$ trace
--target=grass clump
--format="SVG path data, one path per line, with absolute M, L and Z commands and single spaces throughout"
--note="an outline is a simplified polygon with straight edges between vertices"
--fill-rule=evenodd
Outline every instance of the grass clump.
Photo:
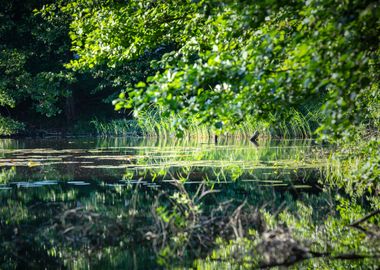
M 201 139 L 212 138 L 216 135 L 227 138 L 231 137 L 236 138 L 250 138 L 254 132 L 259 131 L 261 137 L 271 138 L 311 138 L 315 129 L 315 122 L 320 121 L 321 113 L 317 110 L 310 110 L 305 113 L 302 113 L 294 109 L 289 113 L 289 117 L 285 120 L 278 122 L 276 115 L 271 115 L 271 122 L 266 122 L 255 119 L 252 115 L 247 115 L 244 120 L 236 127 L 225 130 L 204 124 L 195 116 L 190 119 L 185 119 L 179 115 L 175 116 L 167 116 L 162 108 L 152 108 L 141 112 L 132 119 L 117 119 L 109 121 L 104 121 L 97 119 L 92 120 L 91 123 L 95 128 L 97 135 L 106 137 L 109 136 L 131 136 L 169 138 L 174 137 L 180 133 L 183 138 Z M 178 130 L 176 123 L 186 121 L 186 130 Z
M 141 129 L 136 120 L 132 119 L 116 119 L 109 121 L 103 121 L 96 118 L 90 122 L 93 126 L 95 129 L 97 135 L 106 137 L 109 136 L 140 136 L 142 133 Z

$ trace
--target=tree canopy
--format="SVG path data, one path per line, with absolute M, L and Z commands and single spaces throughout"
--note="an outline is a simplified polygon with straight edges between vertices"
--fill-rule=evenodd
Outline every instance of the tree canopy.
M 98 107 L 103 109 L 101 100 L 116 92 L 112 82 L 116 80 L 106 75 L 98 76 L 99 71 L 78 72 L 68 69 L 63 65 L 76 56 L 71 51 L 71 41 L 69 35 L 71 16 L 59 11 L 53 16 L 47 17 L 39 10 L 44 10 L 44 6 L 55 2 L 50 0 L 34 1 L 4 0 L 0 4 L 0 136 L 15 134 L 24 128 L 26 132 L 32 127 L 47 122 L 47 127 L 54 121 L 64 123 L 67 127 L 76 114 L 83 112 L 83 108 L 89 107 L 93 101 L 89 97 L 94 96 Z M 74 103 L 81 107 L 74 111 L 69 107 L 74 107 Z
M 86 257 L 82 267 L 90 267 L 94 258 L 107 263 L 101 252 L 128 255 L 126 245 L 137 246 L 152 240 L 158 263 L 172 267 L 174 259 L 195 251 L 204 259 L 195 261 L 194 267 L 217 267 L 218 263 L 227 267 L 232 260 L 240 268 L 249 254 L 249 267 L 290 266 L 305 259 L 301 267 L 374 267 L 379 260 L 380 156 L 380 60 L 380 2 L 373 0 L 57 0 L 3 0 L 0 4 L 0 136 L 14 134 L 23 129 L 36 128 L 36 135 L 44 132 L 40 120 L 63 113 L 67 118 L 58 120 L 58 127 L 65 131 L 76 115 L 88 117 L 83 122 L 104 136 L 123 136 L 125 140 L 95 142 L 91 136 L 76 144 L 74 140 L 42 141 L 43 149 L 33 140 L 20 147 L 19 141 L 0 140 L 1 167 L 17 166 L 21 168 L 0 171 L 0 192 L 5 203 L 0 209 L 1 248 L 6 247 L 0 255 L 0 267 L 24 268 L 17 261 L 27 262 L 30 257 L 41 265 L 39 254 L 45 254 L 49 260 L 54 257 L 62 268 L 71 256 Z M 231 148 L 229 138 L 256 137 L 261 127 L 268 138 L 282 132 L 279 137 L 316 134 L 340 147 L 326 147 L 311 140 L 298 141 L 294 144 L 262 143 L 256 149 L 248 140 Z M 215 193 L 217 185 L 227 196 L 216 198 L 201 200 L 205 195 Z M 216 137 L 213 145 L 210 136 L 226 133 L 227 145 Z M 170 140 L 174 133 L 190 140 Z M 139 145 L 140 137 L 154 137 L 146 143 Z M 39 209 L 53 206 L 50 216 Z M 87 186 L 86 190 L 72 189 L 69 185 Z M 77 175 L 95 182 L 77 181 Z M 137 198 L 141 198 L 142 209 L 136 208 Z M 145 230 L 140 223 L 143 219 L 149 224 Z M 285 129 L 292 124 L 296 125 L 290 133 Z M 261 255 L 267 258 L 268 263 L 261 264 Z M 136 120 L 125 113 L 135 112 Z M 206 246 L 201 242 L 211 234 Z M 67 133 L 52 132 L 64 138 Z M 114 116 L 114 107 L 122 117 Z M 248 253 L 237 254 L 243 247 Z M 207 143 L 196 141 L 208 138 Z
M 136 84 L 128 84 L 115 102 L 117 109 L 134 107 L 137 112 L 153 103 L 168 109 L 173 114 L 180 113 L 183 117 L 174 124 L 181 128 L 186 127 L 186 118 L 195 115 L 201 122 L 211 124 L 218 129 L 236 127 L 248 114 L 258 119 L 270 120 L 274 117 L 286 118 L 291 108 L 305 110 L 305 103 L 319 103 L 326 116 L 319 130 L 322 135 L 347 136 L 359 124 L 378 125 L 379 111 L 379 79 L 380 7 L 377 1 L 339 1 L 335 0 L 283 1 L 155 1 L 95 1 L 76 0 L 72 1 L 63 1 L 46 9 L 47 14 L 58 7 L 71 16 L 70 33 L 72 49 L 78 56 L 67 65 L 73 69 L 92 69 L 105 65 L 111 70 L 122 64 L 127 64 L 163 50 L 168 51 L 159 59 L 150 61 L 151 69 L 156 74 Z
M 70 59 L 70 42 L 68 38 L 65 34 L 68 25 L 63 23 L 65 17 L 58 17 L 48 23 L 37 16 L 34 16 L 32 11 L 34 8 L 41 7 L 37 1 L 30 1 L 26 4 L 19 1 L 2 1 L 0 12 L 1 25 L 0 32 L 0 105 L 3 106 L 15 107 L 17 103 L 24 99 L 30 99 L 33 105 L 38 112 L 48 115 L 54 115 L 60 111 L 57 103 L 59 96 L 66 96 L 71 93 L 67 86 L 74 81 L 73 72 L 64 68 L 63 64 Z

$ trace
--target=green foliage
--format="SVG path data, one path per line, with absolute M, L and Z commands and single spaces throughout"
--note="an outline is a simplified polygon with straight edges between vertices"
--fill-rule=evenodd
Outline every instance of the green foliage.
M 15 134 L 24 130 L 25 127 L 24 124 L 20 123 L 9 118 L 0 116 L 0 136 L 4 136 Z
M 75 110 L 70 111 L 70 107 L 80 103 L 83 108 L 83 100 L 74 100 L 77 91 L 86 92 L 88 97 L 98 85 L 109 86 L 105 81 L 106 76 L 100 76 L 98 83 L 94 86 L 94 76 L 88 73 L 74 72 L 65 68 L 63 64 L 67 62 L 74 56 L 70 49 L 69 26 L 71 17 L 58 11 L 52 17 L 38 9 L 55 1 L 47 0 L 42 1 L 36 0 L 26 1 L 16 0 L 3 0 L 0 4 L 0 112 L 2 116 L 25 122 L 29 126 L 40 126 L 39 119 L 49 122 L 48 118 L 62 119 L 62 113 L 68 121 L 72 120 Z M 79 97 L 87 96 L 80 92 Z M 145 77 L 139 77 L 139 81 Z M 101 98 L 97 99 L 101 102 Z
M 73 73 L 64 69 L 62 61 L 69 50 L 65 28 L 68 24 L 63 22 L 62 17 L 57 17 L 55 22 L 46 22 L 39 16 L 34 16 L 33 9 L 39 6 L 39 1 L 28 1 L 26 4 L 19 1 L 2 1 L 0 15 L 2 22 L 0 45 L 0 106 L 9 109 L 25 110 L 25 108 L 17 107 L 20 103 L 27 101 L 31 107 L 34 107 L 36 111 L 47 116 L 53 116 L 61 111 L 57 106 L 59 100 L 63 97 L 70 95 L 69 85 L 74 82 Z M 14 132 L 8 128 L 8 134 Z
M 57 105 L 59 98 L 71 96 L 71 92 L 69 89 L 69 85 L 75 81 L 73 74 L 62 71 L 58 73 L 50 72 L 42 72 L 36 75 L 34 79 L 33 86 L 33 90 L 27 92 L 31 93 L 30 94 L 33 100 L 37 101 L 35 110 L 40 113 L 44 114 L 49 117 L 53 116 L 61 112 L 61 109 Z
M 153 61 L 151 66 L 161 68 L 155 75 L 127 90 L 128 95 L 117 100 L 117 108 L 134 108 L 138 111 L 152 103 L 168 108 L 173 115 L 181 114 L 183 118 L 175 124 L 180 130 L 188 125 L 186 119 L 194 115 L 200 122 L 210 124 L 219 129 L 228 129 L 236 126 L 248 115 L 271 122 L 270 112 L 278 117 L 273 121 L 285 119 L 292 108 L 299 109 L 300 105 L 311 100 L 321 100 L 325 117 L 319 131 L 323 138 L 333 135 L 349 137 L 356 125 L 364 121 L 372 123 L 375 119 L 371 113 L 363 109 L 371 99 L 377 109 L 379 100 L 378 74 L 379 40 L 379 19 L 380 7 L 376 1 L 356 1 L 346 2 L 332 0 L 326 1 L 259 1 L 254 3 L 213 1 L 135 1 L 124 3 L 109 0 L 101 5 L 92 2 L 78 0 L 61 3 L 61 10 L 73 15 L 70 34 L 73 44 L 73 50 L 79 55 L 79 59 L 71 61 L 69 66 L 73 68 L 92 68 L 106 63 L 110 68 L 121 62 L 128 62 L 169 44 L 173 44 L 174 49 L 162 57 L 160 61 Z
M 0 75 L 1 73 L 0 82 L 0 105 L 14 107 L 16 103 L 16 99 L 19 98 L 20 94 L 27 89 L 27 86 L 30 81 L 30 75 L 24 70 L 24 66 L 26 62 L 26 57 L 23 53 L 16 49 L 7 49 L 0 45 Z
M 115 109 L 120 111 L 134 109 L 135 120 L 114 120 L 107 123 L 95 119 L 92 123 L 100 135 L 146 135 L 168 138 L 174 135 L 208 137 L 213 134 L 250 135 L 257 129 L 265 134 L 307 137 L 316 129 L 321 139 L 335 141 L 341 149 L 332 155 L 329 167 L 324 158 L 311 161 L 306 158 L 318 153 L 295 152 L 293 158 L 279 161 L 273 158 L 278 154 L 261 147 L 258 151 L 253 147 L 242 156 L 232 151 L 212 151 L 209 145 L 160 154 L 147 148 L 126 167 L 127 178 L 151 177 L 155 180 L 170 176 L 184 182 L 194 173 L 216 183 L 228 180 L 240 181 L 245 176 L 261 176 L 259 185 L 273 184 L 294 185 L 282 182 L 292 177 L 307 178 L 300 169 L 327 166 L 326 179 L 319 179 L 324 189 L 337 188 L 344 196 L 336 196 L 326 192 L 317 206 L 289 200 L 289 195 L 284 195 L 287 210 L 261 211 L 267 224 L 266 233 L 252 228 L 247 236 L 228 243 L 220 240 L 220 247 L 207 258 L 196 262 L 197 267 L 217 267 L 220 259 L 224 266 L 238 262 L 237 268 L 247 262 L 234 259 L 248 257 L 250 266 L 258 266 L 273 255 L 262 249 L 267 232 L 276 230 L 283 244 L 301 244 L 306 259 L 317 254 L 327 259 L 304 260 L 301 268 L 352 268 L 362 266 L 375 269 L 378 261 L 372 258 L 353 262 L 333 261 L 335 255 L 352 253 L 379 256 L 379 215 L 363 221 L 360 228 L 351 225 L 371 211 L 379 209 L 380 147 L 378 138 L 380 113 L 379 63 L 380 51 L 380 6 L 377 1 L 365 0 L 340 1 L 336 0 L 243 1 L 191 0 L 181 1 L 167 0 L 128 1 L 62 0 L 46 5 L 32 15 L 31 10 L 40 6 L 38 1 L 23 3 L 6 0 L 1 3 L 0 20 L 0 110 L 7 111 L 27 103 L 40 113 L 50 117 L 61 112 L 60 101 L 72 94 L 78 74 L 90 74 L 101 81 L 93 92 L 106 88 L 121 89 L 122 93 L 114 101 Z M 201 209 L 184 189 L 168 198 L 168 205 L 154 205 L 155 218 L 159 220 L 160 235 L 171 229 L 168 242 L 160 251 L 162 261 L 183 255 L 191 239 L 190 229 L 200 229 Z M 0 210 L 7 222 L 22 223 L 29 219 L 28 208 L 21 203 L 13 202 Z M 0 135 L 9 135 L 22 129 L 22 124 L 0 115 Z M 317 221 L 312 218 L 322 201 L 331 209 L 326 218 Z M 106 225 L 92 235 L 98 236 L 110 233 Z M 127 220 L 133 220 L 137 209 L 124 213 Z M 277 254 L 286 263 L 289 248 Z M 268 196 L 254 199 L 269 201 L 273 193 L 264 193 Z M 112 220 L 119 220 L 120 209 L 116 209 Z M 57 250 L 53 248 L 48 253 L 56 257 Z M 148 211 L 141 211 L 139 219 Z M 250 185 L 251 192 L 258 186 Z M 122 194 L 119 188 L 115 194 Z

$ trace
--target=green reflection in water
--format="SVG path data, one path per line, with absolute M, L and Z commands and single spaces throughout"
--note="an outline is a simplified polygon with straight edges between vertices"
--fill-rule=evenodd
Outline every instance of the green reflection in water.
M 354 253 L 365 257 L 379 253 L 375 227 L 380 223 L 377 215 L 363 222 L 364 231 L 348 225 L 372 211 L 368 202 L 354 200 L 337 189 L 323 185 L 326 174 L 331 175 L 331 164 L 326 160 L 331 151 L 307 141 L 262 142 L 259 147 L 243 142 L 227 142 L 218 144 L 173 141 L 169 142 L 125 139 L 103 140 L 86 138 L 79 140 L 0 140 L 0 167 L 5 168 L 0 193 L 0 269 L 37 268 L 42 265 L 48 268 L 91 269 L 143 269 L 177 267 L 193 267 L 205 269 L 249 268 L 277 264 L 292 265 L 300 261 L 295 267 L 335 267 L 362 266 L 375 267 L 377 260 L 373 258 L 358 258 L 342 260 L 339 256 Z M 16 172 L 8 174 L 7 170 L 13 166 Z

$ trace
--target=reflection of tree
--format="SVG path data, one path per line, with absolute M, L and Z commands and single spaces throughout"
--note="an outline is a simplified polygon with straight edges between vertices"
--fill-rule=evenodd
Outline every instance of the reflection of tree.
M 227 265 L 237 267 L 242 263 L 249 266 L 290 265 L 300 261 L 305 266 L 317 265 L 328 268 L 341 266 L 366 264 L 374 266 L 375 258 L 366 258 L 379 255 L 379 216 L 374 214 L 365 218 L 366 209 L 353 200 L 341 199 L 337 200 L 328 193 L 312 194 L 295 197 L 288 193 L 274 192 L 272 188 L 261 188 L 256 184 L 235 183 L 227 188 L 217 185 L 210 189 L 209 184 L 199 185 L 188 185 L 176 182 L 175 186 L 162 183 L 161 190 L 145 188 L 142 184 L 124 187 L 90 186 L 73 189 L 65 184 L 28 190 L 14 189 L 6 193 L 0 192 L 0 200 L 4 202 L 0 208 L 1 222 L 0 247 L 2 251 L 0 267 L 8 269 L 19 267 L 30 267 L 41 264 L 53 267 L 85 268 L 89 265 L 107 268 L 137 264 L 155 267 L 154 253 L 159 263 L 166 265 L 169 261 L 178 265 L 190 264 L 193 259 L 206 256 L 203 260 L 196 260 L 194 264 L 200 267 L 222 268 Z
M 338 211 L 324 220 L 316 220 L 312 218 L 313 212 L 312 208 L 313 204 L 309 206 L 299 203 L 296 211 L 292 213 L 288 210 L 282 211 L 275 216 L 263 211 L 266 220 L 267 230 L 263 232 L 251 230 L 249 235 L 243 238 L 239 238 L 231 242 L 219 240 L 219 248 L 204 260 L 198 260 L 194 263 L 200 268 L 225 269 L 228 264 L 234 269 L 238 269 L 241 264 L 251 267 L 265 268 L 276 266 L 292 266 L 311 269 L 343 269 L 359 267 L 363 269 L 371 269 L 378 264 L 380 257 L 380 233 L 379 226 L 380 216 L 375 216 L 379 210 L 372 212 L 371 218 L 361 218 L 351 224 L 349 221 L 354 217 L 362 216 L 366 211 L 353 200 L 341 200 L 337 207 Z M 365 226 L 372 229 L 371 232 L 359 230 L 351 227 L 357 223 L 366 222 Z
M 100 187 L 95 190 L 90 188 L 74 189 L 64 185 L 31 189 L 28 193 L 23 190 L 15 189 L 7 193 L 0 193 L 0 200 L 8 202 L 0 207 L 0 247 L 2 251 L 0 262 L 0 268 L 6 269 L 35 267 L 40 264 L 55 268 L 65 266 L 71 268 L 77 264 L 87 265 L 91 262 L 98 263 L 106 257 L 111 263 L 118 256 L 131 258 L 122 254 L 133 245 L 140 243 L 143 238 L 143 232 L 139 233 L 139 225 L 148 223 L 146 214 L 150 209 L 149 204 L 140 203 L 136 211 L 126 203 L 133 200 L 138 195 L 141 201 L 149 201 L 150 194 L 145 192 L 139 195 L 125 189 L 122 193 L 114 189 Z M 140 250 L 146 249 L 145 245 Z
M 225 268 L 282 266 L 330 268 L 373 267 L 380 252 L 378 200 L 374 192 L 358 190 L 353 194 L 354 186 L 365 182 L 346 181 L 346 191 L 335 188 L 343 186 L 344 178 L 339 173 L 333 174 L 333 168 L 343 164 L 344 174 L 360 180 L 358 173 L 353 171 L 366 164 L 369 160 L 360 156 L 333 162 L 328 173 L 324 170 L 326 163 L 322 152 L 307 145 L 283 145 L 277 149 L 264 143 L 261 149 L 242 147 L 204 147 L 184 145 L 166 146 L 161 149 L 147 145 L 114 150 L 119 153 L 136 154 L 136 171 L 142 179 L 130 174 L 131 180 L 113 186 L 91 181 L 89 186 L 74 187 L 62 182 L 55 185 L 27 189 L 13 185 L 11 190 L 0 190 L 0 268 L 9 269 L 34 267 L 44 265 L 53 268 L 131 268 L 137 265 L 149 268 L 172 265 L 219 269 Z M 245 180 L 286 181 L 290 187 L 295 179 L 313 182 L 326 175 L 329 181 L 322 192 L 316 189 L 301 192 L 296 189 L 274 187 L 276 182 L 266 184 L 262 181 L 243 181 Z M 153 184 L 148 181 L 152 175 L 162 172 Z M 264 168 L 243 167 L 256 162 Z M 299 169 L 298 165 L 308 163 L 310 169 Z M 289 168 L 289 157 L 298 162 Z M 198 161 L 210 166 L 197 167 Z M 60 172 L 53 169 L 50 173 L 60 176 Z M 371 148 L 375 159 L 377 148 Z M 319 167 L 322 163 L 314 161 L 319 158 L 324 166 Z M 198 183 L 188 184 L 196 178 Z M 371 174 L 376 176 L 378 172 L 374 170 Z M 166 166 L 169 162 L 177 166 Z M 358 200 L 366 195 L 366 200 Z

